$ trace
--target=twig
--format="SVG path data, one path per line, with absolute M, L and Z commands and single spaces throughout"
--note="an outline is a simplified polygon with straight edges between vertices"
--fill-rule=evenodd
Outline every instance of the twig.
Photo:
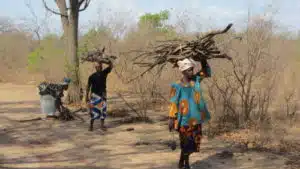
M 50 9 L 45 1 L 46 0 L 43 0 L 44 7 L 49 11 L 54 14 L 66 17 L 68 17 L 68 15 L 63 14 L 59 12 L 55 11 L 51 9 Z
M 81 0 L 79 3 L 80 8 L 83 3 L 84 2 L 85 2 L 83 8 L 78 10 L 80 11 L 78 12 L 84 11 L 89 5 L 91 0 Z
M 139 114 L 137 110 L 134 108 L 133 107 L 133 106 L 128 103 L 120 93 L 117 93 L 117 94 L 124 102 L 129 108 L 137 114 Z
M 85 120 L 81 117 L 75 113 L 82 111 L 82 108 L 79 108 L 79 109 L 72 112 L 72 113 L 74 116 L 75 117 L 76 117 L 82 121 L 83 122 L 85 122 Z

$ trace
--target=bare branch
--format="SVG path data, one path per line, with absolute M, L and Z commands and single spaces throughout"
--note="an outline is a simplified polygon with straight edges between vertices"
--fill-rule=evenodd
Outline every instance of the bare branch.
M 30 12 L 33 16 L 35 20 L 36 23 L 38 19 L 37 20 L 37 16 L 34 11 L 32 7 L 30 2 L 25 2 L 25 4 L 29 10 Z
M 79 9 L 79 12 L 84 11 L 88 7 L 91 1 L 91 0 L 82 0 L 79 2 L 79 8 L 80 8 L 83 3 L 84 3 L 84 5 L 82 9 Z M 84 2 L 85 2 L 85 3 Z
M 120 94 L 122 93 L 117 93 L 117 94 L 124 102 L 129 108 L 137 114 L 140 114 L 138 112 L 131 104 L 127 102 L 125 98 Z
M 43 0 L 44 7 L 47 8 L 45 9 L 53 13 L 54 14 L 66 17 L 68 17 L 68 16 L 59 12 L 53 10 L 49 8 L 45 1 L 46 0 Z M 56 0 L 56 1 L 57 1 L 58 0 Z
M 220 34 L 224 34 L 224 33 L 228 32 L 228 31 L 232 26 L 234 24 L 231 23 L 229 24 L 228 24 L 226 28 L 222 30 L 212 32 L 208 34 L 201 38 L 199 39 L 210 39 L 215 36 Z
M 30 2 L 25 2 L 25 4 L 34 18 L 34 21 L 33 21 L 36 26 L 36 28 L 34 28 L 33 32 L 35 33 L 38 39 L 39 44 L 41 39 L 40 33 L 40 30 L 41 28 L 39 24 L 38 23 L 38 18 L 32 7 Z
M 79 2 L 79 6 L 81 6 L 84 1 L 85 3 L 85 0 L 80 0 Z

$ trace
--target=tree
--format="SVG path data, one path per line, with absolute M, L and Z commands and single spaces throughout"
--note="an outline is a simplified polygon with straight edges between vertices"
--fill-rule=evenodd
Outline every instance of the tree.
M 165 21 L 169 20 L 170 14 L 168 10 L 164 10 L 158 13 L 147 13 L 141 16 L 140 16 L 138 24 L 140 30 L 141 29 L 149 29 L 153 31 L 164 33 L 166 33 L 169 37 L 173 37 L 177 34 L 176 33 L 174 29 L 171 25 L 164 24 Z
M 139 18 L 139 25 L 140 27 L 145 26 L 149 26 L 153 28 L 158 28 L 163 26 L 163 23 L 161 22 L 168 20 L 169 18 L 169 11 L 165 10 L 164 11 L 160 11 L 162 12 L 151 14 L 153 13 L 147 13 L 143 15 Z
M 43 0 L 44 5 L 47 10 L 61 17 L 61 21 L 63 29 L 63 35 L 65 46 L 65 56 L 67 56 L 66 71 L 67 74 L 72 80 L 69 91 L 69 102 L 80 102 L 80 86 L 79 65 L 79 60 L 77 52 L 78 46 L 78 29 L 79 13 L 85 10 L 89 5 L 91 0 L 69 0 L 68 7 L 66 0 L 55 0 L 55 2 L 59 10 L 60 11 L 55 11 L 49 8 L 45 1 Z
M 27 2 L 25 2 L 25 4 L 27 7 L 32 16 L 31 17 L 33 18 L 27 18 L 27 16 L 21 19 L 25 22 L 24 23 L 22 26 L 23 31 L 24 29 L 33 33 L 36 37 L 38 41 L 37 40 L 38 44 L 42 37 L 41 36 L 43 29 L 47 29 L 47 25 L 48 25 L 47 21 L 49 17 L 50 12 L 46 11 L 44 16 L 42 20 L 39 19 L 31 4 L 31 0 L 27 0 Z
M 163 24 L 163 22 L 168 20 L 170 15 L 168 10 L 164 10 L 158 13 L 147 13 L 143 15 L 139 18 L 139 24 L 138 22 L 139 28 L 148 28 L 157 30 L 162 31 L 164 31 L 168 29 L 168 26 Z

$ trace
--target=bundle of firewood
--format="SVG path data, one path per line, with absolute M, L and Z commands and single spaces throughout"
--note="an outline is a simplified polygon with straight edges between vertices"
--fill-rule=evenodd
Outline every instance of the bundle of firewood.
M 86 62 L 98 62 L 107 63 L 112 62 L 112 61 L 117 59 L 117 57 L 112 55 L 106 55 L 105 52 L 105 46 L 102 50 L 98 49 L 94 50 L 95 51 L 90 51 L 85 54 L 81 57 L 81 63 Z
M 177 61 L 187 58 L 191 58 L 196 61 L 200 61 L 204 59 L 222 58 L 231 59 L 227 54 L 221 52 L 218 48 L 213 37 L 217 35 L 226 33 L 233 26 L 230 23 L 224 30 L 216 31 L 207 34 L 202 37 L 197 37 L 197 39 L 191 41 L 175 40 L 161 41 L 157 42 L 154 46 L 149 46 L 147 51 L 138 51 L 138 56 L 133 59 L 134 63 L 142 67 L 149 67 L 146 71 L 141 74 L 141 76 L 152 69 L 157 66 L 161 68 L 168 63 L 172 63 L 176 68 L 177 64 Z
M 74 120 L 74 117 L 70 110 L 71 109 L 66 108 L 68 107 L 62 106 L 60 107 L 62 108 L 60 113 L 59 114 L 58 119 L 62 121 L 69 121 Z

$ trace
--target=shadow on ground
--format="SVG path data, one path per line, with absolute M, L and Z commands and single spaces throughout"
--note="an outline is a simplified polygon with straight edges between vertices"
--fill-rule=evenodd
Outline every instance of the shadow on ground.
M 8 101 L 0 102 L 0 106 L 7 105 L 22 104 L 32 104 L 36 105 L 40 103 L 39 101 L 35 100 L 30 100 L 28 101 Z
M 13 101 L 5 102 L 0 102 L 0 113 L 22 113 L 26 112 L 31 113 L 39 113 L 41 112 L 40 103 L 41 102 L 37 101 L 31 100 L 33 101 L 19 101 L 11 102 Z
M 63 168 L 57 167 L 44 167 L 41 169 L 114 169 L 112 168 L 104 167 L 100 166 L 102 167 L 88 166 L 80 166 L 76 167 L 61 167 Z M 29 169 L 27 168 L 21 168 L 17 167 L 19 168 L 4 167 L 1 169 Z M 30 168 L 33 169 L 40 169 L 38 168 Z

